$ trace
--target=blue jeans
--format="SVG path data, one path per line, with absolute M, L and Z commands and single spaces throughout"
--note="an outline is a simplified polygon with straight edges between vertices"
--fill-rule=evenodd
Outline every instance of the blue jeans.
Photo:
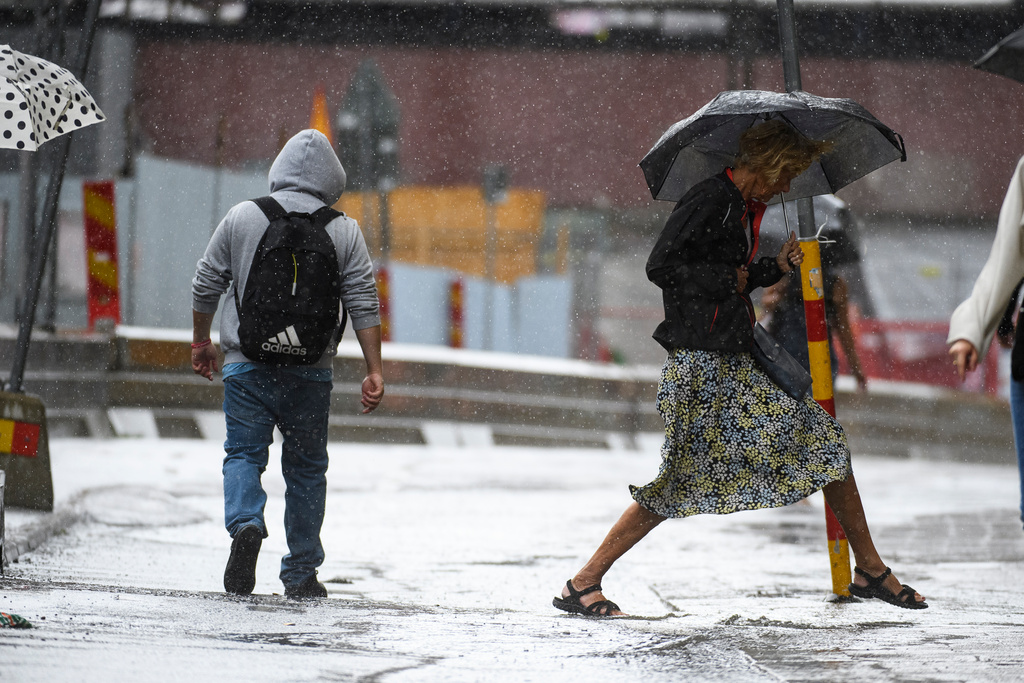
M 320 537 L 326 499 L 327 444 L 331 381 L 310 381 L 287 369 L 273 366 L 258 366 L 245 372 L 226 377 L 224 405 L 227 430 L 223 468 L 226 529 L 232 537 L 244 526 L 255 526 L 267 537 L 264 509 L 267 497 L 261 483 L 261 476 L 266 468 L 275 425 L 283 434 L 282 471 L 286 486 L 284 527 L 289 552 L 281 561 L 280 579 L 286 588 L 296 586 L 313 574 L 325 559 Z
M 1014 439 L 1018 465 L 1019 475 L 1021 479 L 1021 519 L 1024 523 L 1024 382 L 1010 380 L 1010 400 Z

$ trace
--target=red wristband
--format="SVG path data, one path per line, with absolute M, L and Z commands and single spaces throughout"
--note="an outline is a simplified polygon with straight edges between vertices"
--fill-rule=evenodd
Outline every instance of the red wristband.
M 203 341 L 196 343 L 192 343 L 191 346 L 192 350 L 202 348 L 212 343 L 212 339 L 207 339 Z

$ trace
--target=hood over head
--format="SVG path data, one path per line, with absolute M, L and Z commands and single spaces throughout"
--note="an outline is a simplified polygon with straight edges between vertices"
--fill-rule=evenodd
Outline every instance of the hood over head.
M 301 192 L 315 196 L 329 206 L 338 201 L 345 188 L 347 177 L 344 169 L 326 136 L 317 130 L 309 129 L 300 132 L 291 138 L 284 146 L 271 166 L 268 176 L 271 192 L 286 191 Z

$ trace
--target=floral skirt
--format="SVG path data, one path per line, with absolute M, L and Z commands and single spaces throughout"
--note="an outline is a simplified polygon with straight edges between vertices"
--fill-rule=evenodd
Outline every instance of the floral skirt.
M 725 514 L 743 510 L 779 507 L 797 502 L 831 482 L 845 480 L 851 472 L 850 453 L 842 426 L 809 396 L 798 402 L 782 391 L 764 373 L 749 354 L 678 349 L 670 355 L 664 365 L 656 405 L 665 422 L 666 434 L 658 477 L 644 487 L 629 486 L 632 496 L 643 508 L 665 517 L 684 517 L 697 514 Z

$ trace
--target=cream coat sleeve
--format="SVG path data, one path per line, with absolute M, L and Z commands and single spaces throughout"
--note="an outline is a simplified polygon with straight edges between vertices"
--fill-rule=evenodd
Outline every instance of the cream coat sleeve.
M 1024 156 L 1019 161 L 1011 180 L 1000 211 L 996 235 L 988 258 L 974 285 L 971 296 L 957 307 L 951 318 L 947 343 L 951 344 L 960 339 L 968 340 L 978 350 L 979 360 L 984 357 L 1015 287 L 1024 276 Z

